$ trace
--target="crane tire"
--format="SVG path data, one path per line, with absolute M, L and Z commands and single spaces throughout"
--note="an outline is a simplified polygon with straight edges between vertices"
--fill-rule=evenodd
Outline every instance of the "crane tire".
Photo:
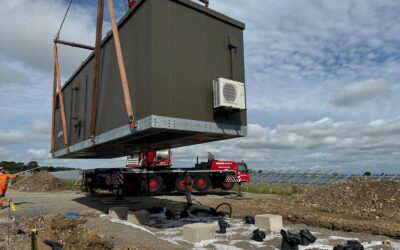
M 234 186 L 235 183 L 233 182 L 224 182 L 221 184 L 221 188 L 224 190 L 231 190 Z
M 186 188 L 184 184 L 184 178 L 181 176 L 180 176 L 176 178 L 175 185 L 175 190 L 179 192 L 185 192 Z
M 206 191 L 210 188 L 211 181 L 209 177 L 205 175 L 199 175 L 201 176 L 196 176 L 193 181 L 193 185 L 194 189 L 201 192 Z
M 162 192 L 163 190 L 164 183 L 162 178 L 158 175 L 154 174 L 150 174 L 144 182 L 146 191 L 151 194 L 156 194 Z

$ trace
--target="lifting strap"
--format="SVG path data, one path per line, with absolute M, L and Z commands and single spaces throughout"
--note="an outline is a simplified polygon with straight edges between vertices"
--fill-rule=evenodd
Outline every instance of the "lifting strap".
M 57 82 L 58 84 L 58 92 L 59 100 L 61 111 L 62 124 L 64 143 L 68 148 L 68 134 L 65 114 L 64 103 L 61 89 L 61 85 L 60 74 L 58 56 L 57 43 L 60 33 L 65 21 L 73 0 L 70 0 L 64 16 L 55 38 L 54 41 L 53 51 L 54 53 L 54 72 L 52 102 L 52 124 L 51 147 L 51 153 L 55 153 L 55 118 L 56 102 Z
M 52 118 L 51 137 L 51 153 L 54 153 L 55 151 L 55 118 L 56 100 L 57 82 L 57 73 L 56 60 L 54 60 L 54 73 L 53 84 L 52 103 Z
M 59 100 L 61 112 L 62 125 L 63 131 L 64 145 L 69 146 L 68 137 L 67 125 L 65 111 L 64 105 L 64 101 L 61 86 L 60 73 L 58 56 L 58 52 L 56 43 L 54 43 L 54 49 L 53 47 L 54 52 L 55 62 L 55 71 L 54 75 L 55 75 L 57 79 L 58 93 Z M 55 112 L 55 110 L 52 111 Z M 55 133 L 55 131 L 52 132 Z
M 118 64 L 121 81 L 124 97 L 125 104 L 130 125 L 132 129 L 136 128 L 136 123 L 134 117 L 132 105 L 130 95 L 128 81 L 124 62 L 122 52 L 119 35 L 117 24 L 115 16 L 115 12 L 113 2 L 113 0 L 108 0 L 108 8 L 112 26 L 113 38 L 115 46 Z
M 59 65 L 57 43 L 88 49 L 93 49 L 93 47 L 76 43 L 64 41 L 59 39 L 59 35 L 73 0 L 70 0 L 68 7 L 58 32 L 54 41 L 54 55 L 55 59 L 54 68 L 53 96 L 52 131 L 51 152 L 54 153 L 55 149 L 55 119 L 56 97 L 58 93 L 61 112 L 62 126 L 63 130 L 64 144 L 69 147 L 67 126 L 63 95 L 62 95 Z M 136 128 L 136 123 L 134 117 L 130 94 L 128 81 L 124 62 L 122 52 L 119 35 L 114 9 L 113 0 L 108 0 L 108 6 L 112 27 L 113 35 L 117 58 L 119 71 L 124 98 L 125 105 L 129 121 L 130 126 L 132 129 Z M 103 20 L 104 0 L 98 0 L 98 7 L 96 33 L 96 42 L 94 56 L 95 59 L 94 68 L 93 91 L 91 112 L 90 135 L 91 140 L 94 141 L 96 127 L 96 123 L 98 99 L 98 88 L 100 76 L 101 44 L 101 40 Z
M 92 105 L 91 111 L 90 132 L 90 137 L 93 143 L 95 138 L 96 122 L 97 115 L 98 95 L 98 86 L 100 75 L 100 71 L 101 49 L 101 44 L 102 32 L 103 20 L 104 0 L 98 0 L 97 22 L 96 31 L 96 41 L 94 55 L 94 61 L 95 59 L 94 66 L 93 86 Z

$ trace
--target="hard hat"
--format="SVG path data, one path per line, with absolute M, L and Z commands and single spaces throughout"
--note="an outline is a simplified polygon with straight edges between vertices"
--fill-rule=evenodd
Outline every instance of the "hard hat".
M 2 167 L 0 167 L 0 171 L 4 171 L 6 170 Z

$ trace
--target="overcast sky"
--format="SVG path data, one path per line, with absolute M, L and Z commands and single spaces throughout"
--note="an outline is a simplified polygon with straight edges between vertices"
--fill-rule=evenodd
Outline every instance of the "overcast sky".
M 208 152 L 213 152 L 219 159 L 245 160 L 250 167 L 259 169 L 276 168 L 307 168 L 349 172 L 363 172 L 367 170 L 378 172 L 400 172 L 400 14 L 400 1 L 370 1 L 224 0 L 211 0 L 211 8 L 246 23 L 245 40 L 247 100 L 249 120 L 247 137 L 238 139 L 177 149 L 173 151 L 173 160 L 176 166 L 192 166 L 197 155 L 205 158 Z M 51 106 L 51 95 L 53 67 L 52 42 L 67 6 L 67 0 L 2 0 L 0 7 L 0 160 L 28 161 L 41 159 L 49 150 Z M 94 45 L 96 1 L 79 1 L 75 0 L 61 34 L 61 38 Z M 64 80 L 76 69 L 87 55 L 86 51 L 62 47 L 60 53 L 61 66 Z M 62 165 L 84 167 L 123 166 L 123 159 L 95 161 L 84 161 L 50 160 L 45 158 L 40 164 Z M 123 0 L 115 0 L 118 4 L 118 17 L 124 13 Z M 106 20 L 105 32 L 111 27 Z

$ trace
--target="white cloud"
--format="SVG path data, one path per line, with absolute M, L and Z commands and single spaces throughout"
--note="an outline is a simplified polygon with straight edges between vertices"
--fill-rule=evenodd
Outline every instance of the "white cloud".
M 388 83 L 382 79 L 374 80 L 376 79 L 369 79 L 365 81 L 352 83 L 338 88 L 334 97 L 332 104 L 336 106 L 349 106 L 363 101 L 370 100 L 377 97 L 382 97 L 388 95 L 389 93 Z
M 319 161 L 324 160 L 333 159 L 333 155 L 330 153 L 318 152 L 314 152 L 316 153 L 311 153 L 304 156 L 304 158 L 309 159 L 315 161 Z
M 200 151 L 200 157 L 205 158 L 207 152 L 214 152 L 217 158 L 224 158 L 238 160 L 245 160 L 256 166 L 271 167 L 310 167 L 314 165 L 327 165 L 331 167 L 357 166 L 363 168 L 366 163 L 370 166 L 379 162 L 380 166 L 390 166 L 398 157 L 398 151 L 400 147 L 400 117 L 393 119 L 375 121 L 368 123 L 349 121 L 337 122 L 330 118 L 324 118 L 320 120 L 289 124 L 280 124 L 274 128 L 264 127 L 258 124 L 249 124 L 249 137 L 207 144 L 174 149 L 174 161 L 180 165 L 191 164 L 196 158 Z
M 25 0 L 4 0 L 0 12 L 0 29 L 2 32 L 2 38 L 0 41 L 0 54 L 3 59 L 7 58 L 20 63 L 27 67 L 47 73 L 53 70 L 53 62 L 52 43 L 65 12 L 67 3 L 63 1 L 45 0 L 37 0 L 33 1 Z M 69 15 L 61 34 L 61 38 L 86 43 L 93 44 L 94 40 L 95 24 L 92 18 L 95 12 L 94 5 L 72 5 Z M 88 52 L 77 49 L 63 48 L 61 52 L 60 59 L 61 68 L 66 72 L 72 72 Z
M 25 84 L 29 82 L 29 78 L 25 72 L 18 67 L 21 65 L 14 65 L 13 63 L 6 61 L 0 61 L 0 85 L 5 84 Z
M 0 130 L 0 145 L 23 144 L 30 142 L 28 141 L 35 142 L 49 142 L 50 138 L 50 123 L 45 122 L 40 120 L 35 120 L 32 124 L 30 129 L 25 131 L 21 129 Z
M 246 52 L 246 79 L 248 94 L 248 109 L 253 122 L 271 125 L 292 121 L 296 122 L 309 119 L 315 120 L 322 116 L 328 116 L 339 120 L 360 119 L 365 121 L 382 118 L 388 119 L 399 115 L 397 104 L 400 91 L 392 92 L 399 86 L 400 66 L 397 54 L 400 44 L 397 39 L 400 35 L 400 30 L 395 17 L 400 10 L 400 4 L 396 1 L 342 1 L 333 3 L 329 1 L 267 1 L 248 0 L 244 6 L 240 1 L 217 1 L 212 3 L 211 8 L 215 8 L 246 23 L 245 40 Z M 367 103 L 365 107 L 355 106 L 350 109 L 338 109 L 330 103 L 334 91 L 343 83 L 359 82 L 367 79 L 385 79 L 392 94 L 373 102 Z
M 17 130 L 0 130 L 0 145 L 17 144 L 23 143 L 25 140 L 26 139 L 24 135 L 21 131 Z
M 50 121 L 34 120 L 33 125 L 32 123 L 31 135 L 33 139 L 43 141 L 47 141 L 47 143 L 50 139 L 50 135 L 51 135 L 50 131 L 51 125 Z
M 26 152 L 26 153 L 28 157 L 28 159 L 36 160 L 37 161 L 41 159 L 48 154 L 48 150 L 40 149 L 28 149 Z
M 44 134 L 49 134 L 50 132 L 50 122 L 48 121 L 34 120 L 33 124 L 32 125 L 32 131 L 33 133 Z
M 13 152 L 12 152 L 6 148 L 4 147 L 2 147 L 0 145 L 0 161 L 7 160 L 12 160 Z

